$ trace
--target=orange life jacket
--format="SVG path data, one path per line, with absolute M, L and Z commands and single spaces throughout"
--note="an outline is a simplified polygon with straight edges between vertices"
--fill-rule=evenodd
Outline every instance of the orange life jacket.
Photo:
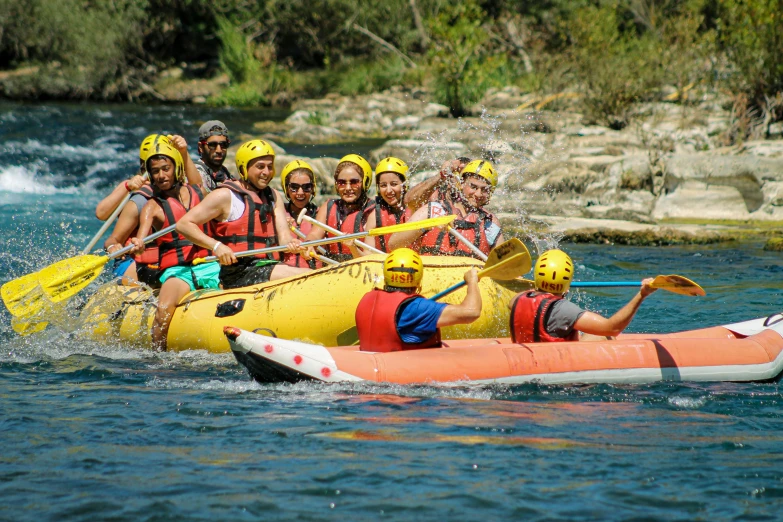
M 221 188 L 228 188 L 241 197 L 246 205 L 241 217 L 235 221 L 225 222 L 212 221 L 212 237 L 223 243 L 235 252 L 240 252 L 279 245 L 275 227 L 274 206 L 276 196 L 274 190 L 269 187 L 259 191 L 245 189 L 238 181 L 228 180 L 222 183 Z M 256 254 L 256 258 L 268 258 L 280 260 L 282 256 L 278 253 L 272 254 Z
M 440 329 L 426 341 L 422 343 L 410 344 L 403 341 L 397 331 L 397 323 L 401 307 L 404 302 L 417 298 L 423 298 L 419 295 L 395 291 L 391 292 L 378 289 L 374 289 L 363 296 L 356 309 L 355 318 L 361 351 L 386 352 L 441 347 L 441 336 Z
M 450 226 L 466 238 L 487 256 L 497 241 L 497 236 L 491 244 L 487 236 L 487 230 L 493 223 L 493 215 L 481 209 L 471 209 L 464 218 L 454 220 Z M 433 228 L 421 236 L 418 243 L 419 252 L 423 254 L 436 255 L 476 256 L 473 252 L 455 238 L 445 229 Z M 428 218 L 455 214 L 453 206 L 447 201 L 434 202 L 428 203 Z
M 549 334 L 545 328 L 553 305 L 564 297 L 537 291 L 530 291 L 516 296 L 512 302 L 510 318 L 510 329 L 512 341 L 516 343 L 579 341 L 579 333 L 575 330 L 566 338 L 555 337 Z
M 344 204 L 341 199 L 331 199 L 327 201 L 327 211 L 326 224 L 331 227 L 337 229 L 346 234 L 361 232 L 368 216 L 367 210 L 372 204 L 371 200 L 367 200 L 361 209 L 347 214 L 344 209 Z M 342 243 L 332 243 L 325 246 L 331 258 L 341 262 L 349 260 L 353 258 L 349 248 Z
M 397 212 L 391 207 L 379 196 L 377 196 L 374 203 L 367 208 L 366 212 L 371 215 L 374 215 L 376 228 L 385 227 L 407 222 L 410 217 L 411 213 L 410 209 L 406 208 Z M 388 234 L 378 237 L 377 248 L 385 252 L 389 252 L 387 245 L 391 234 Z
M 321 261 L 314 259 L 306 260 L 302 255 L 298 254 L 285 253 L 283 262 L 288 266 L 315 269 L 320 268 L 324 265 Z M 297 228 L 306 236 L 312 228 L 313 224 L 307 221 L 303 221 Z M 308 203 L 308 205 L 301 211 L 306 213 L 311 216 L 314 216 L 317 211 L 317 207 L 312 203 Z M 297 218 L 290 213 L 291 205 L 292 204 L 288 203 L 285 205 L 287 214 L 293 218 Z
M 159 257 L 159 251 L 157 245 L 153 244 L 148 244 L 142 254 L 133 256 L 134 261 L 139 265 L 154 265 L 158 263 Z M 132 193 L 135 194 L 139 194 L 143 196 L 148 200 L 154 197 L 153 189 L 150 185 L 146 184 Z M 132 243 L 131 239 L 137 236 L 138 232 L 138 226 L 131 233 L 126 241 L 124 246 L 128 246 Z
M 192 243 L 181 236 L 175 229 L 167 234 L 156 239 L 155 242 L 158 246 L 159 254 L 159 259 L 158 263 L 161 270 L 178 265 L 189 265 L 195 258 L 208 256 L 207 250 Z M 186 209 L 177 197 L 162 198 L 158 197 L 153 198 L 161 207 L 164 213 L 164 222 L 161 228 L 165 228 L 176 223 L 192 208 L 203 199 L 203 195 L 199 188 L 189 185 L 184 185 L 190 194 L 190 206 Z M 205 224 L 201 229 L 206 231 L 207 227 Z

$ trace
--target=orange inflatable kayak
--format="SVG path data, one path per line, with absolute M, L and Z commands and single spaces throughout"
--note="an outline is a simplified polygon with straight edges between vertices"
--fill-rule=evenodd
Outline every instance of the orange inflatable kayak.
M 405 384 L 462 382 L 479 384 L 494 383 L 516 384 L 534 381 L 549 384 L 580 383 L 646 383 L 660 381 L 764 381 L 776 379 L 783 371 L 783 315 L 777 315 L 734 324 L 668 334 L 628 334 L 611 341 L 515 344 L 508 339 L 448 340 L 440 348 L 384 353 L 360 351 L 358 346 L 328 347 L 264 336 L 229 326 L 223 328 L 232 351 L 239 362 L 247 368 L 254 379 L 260 383 L 312 380 L 328 382 L 347 381 L 367 381 Z

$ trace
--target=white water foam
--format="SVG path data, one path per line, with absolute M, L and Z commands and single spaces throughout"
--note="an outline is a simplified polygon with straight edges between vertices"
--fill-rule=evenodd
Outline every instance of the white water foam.
M 122 145 L 105 138 L 96 140 L 91 146 L 77 146 L 65 144 L 46 144 L 34 139 L 29 139 L 25 142 L 11 141 L 3 143 L 0 150 L 5 153 L 42 155 L 48 157 L 63 157 L 67 158 L 80 157 L 90 157 L 98 159 L 114 158 L 118 160 L 126 161 L 134 158 L 136 154 L 135 150 L 120 151 Z
M 20 166 L 0 167 L 0 192 L 49 195 L 56 194 L 77 194 L 81 188 L 77 186 L 58 188 L 54 185 L 54 177 L 50 175 L 39 175 L 40 166 L 33 164 L 31 168 Z

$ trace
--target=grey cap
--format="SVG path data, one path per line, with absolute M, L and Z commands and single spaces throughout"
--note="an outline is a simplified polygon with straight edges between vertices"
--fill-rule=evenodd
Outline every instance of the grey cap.
M 215 120 L 211 120 L 204 123 L 199 129 L 199 141 L 205 141 L 212 136 L 222 136 L 229 137 L 228 129 L 221 121 Z

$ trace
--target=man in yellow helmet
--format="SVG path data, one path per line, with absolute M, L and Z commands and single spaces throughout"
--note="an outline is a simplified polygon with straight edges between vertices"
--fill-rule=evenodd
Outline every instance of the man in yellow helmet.
M 654 279 L 649 278 L 642 281 L 640 290 L 625 306 L 609 318 L 605 318 L 599 314 L 584 310 L 564 298 L 569 289 L 573 277 L 574 267 L 570 257 L 563 251 L 555 249 L 547 251 L 541 255 L 534 266 L 536 290 L 519 294 L 511 301 L 510 328 L 512 340 L 517 343 L 578 341 L 580 333 L 606 338 L 619 335 L 630 323 L 643 300 L 657 290 L 649 285 Z
M 408 221 L 412 222 L 447 215 L 456 215 L 457 219 L 450 225 L 459 233 L 485 255 L 488 255 L 492 248 L 504 240 L 499 221 L 494 215 L 484 210 L 498 181 L 498 175 L 490 162 L 483 160 L 474 160 L 465 165 L 460 174 L 462 181 L 462 188 L 458 198 L 431 202 L 416 210 Z M 411 245 L 416 250 L 424 254 L 437 255 L 456 255 L 477 257 L 472 250 L 459 241 L 444 229 L 433 229 L 428 231 L 417 230 L 393 234 L 389 241 L 389 248 L 393 249 Z
M 411 249 L 402 248 L 389 253 L 384 263 L 384 289 L 373 289 L 363 297 L 357 308 L 355 317 L 361 351 L 386 352 L 441 347 L 440 328 L 458 324 L 470 324 L 481 316 L 482 304 L 476 268 L 466 271 L 464 278 L 467 284 L 467 295 L 460 305 L 450 305 L 430 300 L 418 294 L 423 276 L 423 264 L 419 255 Z
M 177 224 L 177 230 L 188 240 L 211 251 L 218 259 L 222 266 L 220 278 L 224 288 L 235 288 L 287 277 L 309 271 L 309 268 L 290 267 L 279 262 L 282 256 L 261 254 L 254 257 L 237 258 L 234 253 L 285 244 L 289 253 L 299 252 L 300 241 L 294 238 L 287 222 L 282 196 L 268 185 L 275 175 L 274 164 L 275 154 L 271 146 L 263 140 L 252 140 L 243 144 L 237 151 L 236 164 L 241 180 L 237 181 L 229 180 L 207 195 L 202 202 L 187 213 Z M 213 238 L 206 234 L 201 228 L 208 223 Z

